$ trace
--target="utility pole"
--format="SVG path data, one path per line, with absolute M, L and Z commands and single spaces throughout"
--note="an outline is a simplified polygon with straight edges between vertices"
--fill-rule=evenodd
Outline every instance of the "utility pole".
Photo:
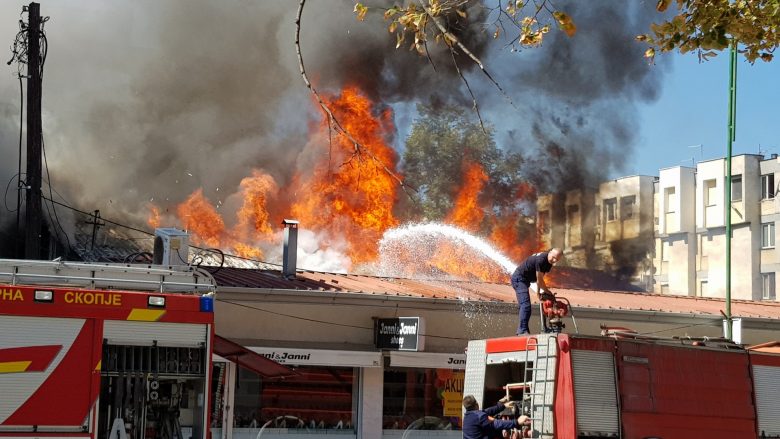
M 41 38 L 41 27 L 40 4 L 33 2 L 28 5 L 28 49 L 27 80 L 27 178 L 25 237 L 25 259 L 41 259 L 42 205 L 41 189 L 42 183 L 42 168 L 41 164 L 42 136 L 41 101 L 42 89 L 41 54 L 40 42 Z
M 731 222 L 732 198 L 731 194 L 732 188 L 731 184 L 732 176 L 731 162 L 732 160 L 732 144 L 735 139 L 736 111 L 737 65 L 736 61 L 737 59 L 736 41 L 732 40 L 730 44 L 729 104 L 728 117 L 728 129 L 725 194 L 726 198 L 725 206 L 726 210 L 726 233 L 726 310 L 725 314 L 726 320 L 726 338 L 732 339 L 733 334 L 732 332 L 733 324 L 731 309 L 731 238 L 732 231 Z

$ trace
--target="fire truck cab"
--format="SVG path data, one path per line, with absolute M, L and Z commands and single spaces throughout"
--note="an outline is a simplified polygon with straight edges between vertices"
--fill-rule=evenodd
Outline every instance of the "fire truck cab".
M 209 400 L 213 330 L 213 307 L 214 281 L 208 273 L 195 269 L 151 266 L 0 260 L 0 430 L 0 437 L 120 439 L 206 439 L 209 426 Z
M 468 342 L 464 394 L 473 395 L 482 408 L 492 406 L 506 395 L 521 409 L 515 415 L 525 414 L 531 418 L 531 425 L 521 430 L 521 437 L 572 439 L 613 437 L 618 438 L 751 438 L 780 437 L 780 406 L 777 402 L 777 392 L 780 387 L 780 355 L 747 349 L 722 339 L 660 339 L 628 333 L 608 336 L 590 336 L 553 333 L 472 341 Z

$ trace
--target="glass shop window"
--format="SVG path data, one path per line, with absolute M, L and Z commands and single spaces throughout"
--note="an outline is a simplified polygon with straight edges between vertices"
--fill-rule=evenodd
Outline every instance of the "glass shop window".
M 355 430 L 356 410 L 354 393 L 358 387 L 355 382 L 357 375 L 354 368 L 311 366 L 298 366 L 293 369 L 300 375 L 277 379 L 266 379 L 240 366 L 236 382 L 234 412 L 234 427 L 240 428 L 258 429 L 264 427 L 309 430 Z
M 394 368 L 384 371 L 383 408 L 383 430 L 404 430 L 408 429 L 423 430 L 461 430 L 462 424 L 461 415 L 462 411 L 463 385 L 465 372 L 462 370 L 438 369 Z

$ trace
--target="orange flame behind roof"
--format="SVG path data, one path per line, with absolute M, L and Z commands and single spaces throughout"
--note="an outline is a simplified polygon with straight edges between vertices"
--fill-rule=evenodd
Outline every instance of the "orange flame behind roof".
M 270 216 L 268 212 L 268 200 L 278 194 L 278 188 L 273 178 L 269 175 L 255 169 L 250 177 L 245 177 L 240 183 L 241 192 L 243 197 L 243 204 L 237 213 L 238 221 L 234 230 L 234 239 L 243 242 L 250 240 L 255 240 L 259 237 L 269 237 L 275 233 L 270 223 Z
M 445 221 L 471 232 L 475 232 L 480 230 L 481 223 L 485 215 L 484 210 L 478 205 L 478 198 L 489 178 L 480 164 L 473 162 L 465 162 L 463 166 L 464 170 L 463 184 L 456 198 L 453 209 Z
M 180 204 L 177 208 L 177 214 L 184 228 L 192 232 L 193 241 L 197 244 L 202 243 L 211 247 L 219 247 L 225 232 L 225 227 L 223 219 L 216 210 L 203 195 L 202 189 L 198 189 L 189 196 L 187 200 Z
M 328 232 L 332 237 L 340 237 L 347 240 L 347 255 L 356 263 L 375 260 L 377 256 L 377 244 L 384 232 L 399 223 L 391 211 L 397 199 L 397 184 L 384 168 L 395 169 L 396 154 L 384 140 L 393 130 L 386 113 L 378 117 L 373 114 L 374 104 L 352 87 L 346 87 L 329 105 L 341 124 L 366 150 L 356 156 L 354 144 L 342 135 L 333 138 L 332 150 L 328 151 L 328 142 L 322 142 L 322 157 L 329 157 L 330 160 L 323 159 L 309 175 L 296 175 L 296 193 L 301 196 L 291 207 L 291 214 L 312 230 Z M 323 132 L 328 129 L 327 124 L 322 125 Z
M 498 265 L 490 261 L 480 257 L 472 250 L 465 246 L 454 244 L 447 242 L 442 242 L 438 247 L 429 261 L 428 264 L 443 272 L 462 278 L 492 282 L 506 282 L 508 279 L 508 274 Z
M 150 210 L 149 216 L 147 219 L 147 224 L 154 229 L 159 228 L 161 223 L 161 213 L 159 207 L 153 204 L 149 203 L 148 206 L 149 212 Z
M 226 226 L 226 221 L 204 195 L 202 188 L 195 191 L 175 209 L 181 226 L 191 232 L 193 244 L 219 248 L 246 258 L 263 259 L 262 247 L 277 245 L 280 216 L 298 219 L 302 226 L 316 234 L 322 249 L 334 248 L 344 251 L 353 264 L 375 261 L 378 256 L 378 244 L 385 231 L 400 224 L 392 211 L 398 199 L 398 184 L 388 170 L 396 174 L 397 155 L 387 141 L 395 132 L 390 111 L 377 112 L 377 106 L 354 87 L 348 86 L 339 95 L 329 98 L 329 107 L 341 124 L 362 146 L 361 151 L 346 136 L 329 131 L 328 120 L 324 121 L 317 127 L 306 153 L 315 163 L 298 172 L 285 187 L 278 187 L 273 178 L 261 170 L 254 170 L 239 183 L 239 206 L 234 217 L 227 220 L 233 227 Z M 462 163 L 463 178 L 451 212 L 447 215 L 446 222 L 479 235 L 488 226 L 488 240 L 511 259 L 519 260 L 535 249 L 536 238 L 518 236 L 519 224 L 514 206 L 486 220 L 487 212 L 480 204 L 492 205 L 489 200 L 480 200 L 489 178 L 482 164 L 467 160 Z M 502 267 L 473 253 L 473 249 L 441 239 L 423 258 L 404 253 L 398 254 L 399 266 L 408 267 L 408 274 L 413 275 L 426 266 L 437 272 L 445 272 L 455 276 L 486 281 L 507 282 L 507 275 Z M 532 186 L 523 183 L 516 191 L 518 206 L 535 201 L 536 195 Z M 149 226 L 158 227 L 161 221 L 161 209 L 150 203 Z

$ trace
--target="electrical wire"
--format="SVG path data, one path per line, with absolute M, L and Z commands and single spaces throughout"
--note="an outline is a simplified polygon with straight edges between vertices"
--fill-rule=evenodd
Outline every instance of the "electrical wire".
M 53 192 L 49 170 L 46 151 L 45 147 L 45 143 L 43 140 L 43 136 L 41 136 L 41 146 L 43 154 L 47 178 L 47 183 L 49 190 L 51 199 L 53 199 Z M 70 252 L 74 252 L 72 247 L 67 233 L 62 226 L 60 221 L 55 207 L 52 202 L 52 210 L 54 213 L 54 219 L 56 219 L 56 225 L 62 232 L 65 238 L 67 245 L 67 247 Z M 59 238 L 59 233 L 55 229 L 55 233 Z M 51 214 L 49 213 L 50 217 L 50 221 L 52 221 Z M 46 206 L 47 212 L 48 214 L 48 206 Z
M 654 331 L 638 333 L 638 335 L 651 335 L 660 333 L 664 332 L 673 331 L 695 327 L 702 326 L 712 326 L 711 321 L 706 323 L 699 323 L 682 326 L 678 327 L 665 329 Z
M 42 198 L 50 202 L 66 208 L 78 213 L 88 216 L 94 216 L 94 213 L 84 211 L 66 204 L 52 199 L 42 195 Z M 107 223 L 138 232 L 142 233 L 147 235 L 154 236 L 154 234 L 146 230 L 141 229 L 130 226 L 101 217 L 101 219 Z
M 18 159 L 17 201 L 16 214 L 15 242 L 14 247 L 15 251 L 18 251 L 20 238 L 21 234 L 20 229 L 21 197 L 22 189 L 27 185 L 23 183 L 21 179 L 22 175 L 21 168 L 22 157 L 23 127 L 24 103 L 24 93 L 21 73 L 17 73 L 20 89 L 20 115 L 19 136 Z
M 4 206 L 7 211 L 11 213 L 15 212 L 19 209 L 18 205 L 16 209 L 12 209 L 8 206 L 8 202 L 7 197 L 10 190 L 11 182 L 12 184 L 15 178 L 16 180 L 18 175 L 19 177 L 19 173 L 15 173 L 8 181 L 4 196 Z

